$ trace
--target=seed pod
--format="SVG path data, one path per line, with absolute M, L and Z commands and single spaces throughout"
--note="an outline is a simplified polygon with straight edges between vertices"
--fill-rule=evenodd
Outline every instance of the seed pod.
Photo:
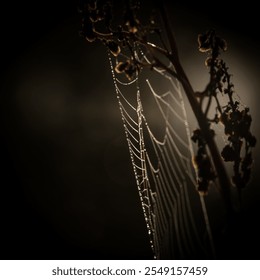
M 191 140 L 196 143 L 198 141 L 201 139 L 201 133 L 200 129 L 197 129 L 193 131 L 193 136 L 192 134 Z
M 114 56 L 118 56 L 121 51 L 120 47 L 116 42 L 112 41 L 107 41 L 107 45 L 110 51 Z
M 120 74 L 121 73 L 123 73 L 127 67 L 128 67 L 129 63 L 128 61 L 124 62 L 120 62 L 116 64 L 118 65 L 115 66 L 115 71 Z
M 198 180 L 197 185 L 198 183 L 197 189 L 200 195 L 205 196 L 208 194 L 209 182 L 205 180 Z
M 87 31 L 86 29 L 85 35 L 85 39 L 89 42 L 94 42 L 96 39 L 96 35 L 93 30 L 94 29 L 88 29 Z
M 84 36 L 87 41 L 91 42 L 95 41 L 96 37 L 96 35 L 93 28 L 93 25 L 89 19 L 84 19 L 82 22 L 82 32 L 81 32 L 83 36 Z
M 226 51 L 227 49 L 227 42 L 223 39 L 219 39 L 218 45 L 221 50 Z
M 211 46 L 208 38 L 208 34 L 199 34 L 198 37 L 199 51 L 202 52 L 207 52 L 211 50 Z
M 213 58 L 209 57 L 205 60 L 205 66 L 210 67 L 212 63 L 212 59 Z
M 137 70 L 136 66 L 132 63 L 129 63 L 128 67 L 125 69 L 125 73 L 128 80 L 130 81 L 132 80 L 134 75 L 137 71 Z
M 129 32 L 132 33 L 136 33 L 138 30 L 138 26 L 140 23 L 139 21 L 134 14 L 134 11 L 132 9 L 128 9 L 126 12 L 125 17 L 125 24 L 127 27 Z
M 227 161 L 231 161 L 231 162 L 235 160 L 235 156 L 236 156 L 234 149 L 231 146 L 227 145 L 223 148 L 223 149 L 221 153 L 221 155 L 224 160 L 224 161 L 229 162 Z

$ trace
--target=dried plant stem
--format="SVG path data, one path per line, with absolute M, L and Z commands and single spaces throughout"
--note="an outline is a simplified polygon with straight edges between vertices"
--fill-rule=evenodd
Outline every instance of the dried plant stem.
M 202 112 L 201 107 L 195 95 L 194 91 L 184 70 L 179 60 L 177 48 L 174 35 L 168 19 L 167 11 L 163 3 L 160 7 L 162 18 L 171 49 L 171 53 L 167 56 L 174 66 L 177 76 L 183 87 L 185 93 L 195 116 L 204 138 L 207 144 L 216 172 L 218 176 L 219 185 L 219 189 L 223 198 L 226 209 L 228 219 L 232 218 L 233 212 L 233 207 L 231 197 L 231 182 L 225 167 L 218 148 L 215 141 L 214 136 L 211 131 L 209 125 L 206 115 Z M 166 69 L 170 75 L 170 71 Z

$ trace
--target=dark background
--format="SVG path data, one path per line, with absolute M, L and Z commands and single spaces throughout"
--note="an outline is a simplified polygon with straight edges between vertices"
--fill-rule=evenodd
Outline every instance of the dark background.
M 0 108 L 1 112 L 0 189 L 0 259 L 147 259 L 152 258 L 128 152 L 114 90 L 105 48 L 99 44 L 89 44 L 79 37 L 80 19 L 77 9 L 77 1 L 48 1 L 33 2 L 29 1 L 11 1 L 1 5 L 1 91 Z M 187 3 L 180 1 L 173 5 L 171 14 L 184 65 L 195 87 L 200 87 L 199 72 L 195 67 L 199 62 L 203 67 L 203 59 L 197 52 L 196 38 L 197 34 L 213 27 L 230 42 L 230 57 L 226 58 L 232 63 L 231 68 L 237 80 L 241 98 L 252 108 L 253 122 L 253 130 L 258 139 L 260 134 L 258 126 L 259 53 L 258 8 L 248 1 L 241 6 L 232 4 L 228 6 L 226 1 Z M 258 222 L 260 194 L 258 187 L 259 148 L 256 148 L 255 155 L 254 176 L 250 186 L 245 192 L 246 220 L 237 241 L 239 255 L 224 252 L 221 257 L 260 258 L 257 226 Z

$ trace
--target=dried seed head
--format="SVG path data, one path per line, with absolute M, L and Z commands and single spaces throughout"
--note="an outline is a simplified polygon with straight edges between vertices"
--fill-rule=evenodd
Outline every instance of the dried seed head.
M 208 37 L 208 34 L 200 34 L 198 35 L 198 39 L 199 51 L 202 52 L 207 52 L 211 50 L 211 46 L 210 41 Z
M 124 62 L 121 62 L 117 63 L 117 66 L 116 64 L 115 69 L 116 73 L 120 73 L 119 74 L 124 72 L 127 67 L 128 67 L 129 63 L 128 61 Z
M 116 42 L 112 41 L 108 41 L 106 42 L 108 47 L 110 51 L 114 56 L 118 56 L 121 51 L 121 48 L 120 47 Z
M 221 153 L 221 155 L 224 160 L 224 161 L 228 162 L 231 161 L 231 162 L 235 160 L 236 156 L 236 154 L 234 150 L 231 146 L 227 145 L 223 148 L 223 149 Z

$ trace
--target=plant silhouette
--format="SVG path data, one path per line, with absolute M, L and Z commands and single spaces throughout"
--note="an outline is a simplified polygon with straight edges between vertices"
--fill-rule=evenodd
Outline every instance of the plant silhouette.
M 238 210 L 234 205 L 234 200 L 230 190 L 235 187 L 239 195 L 239 200 L 241 205 L 242 191 L 250 181 L 253 159 L 252 150 L 256 144 L 256 139 L 250 130 L 252 119 L 249 108 L 244 106 L 234 99 L 234 87 L 229 69 L 221 56 L 222 52 L 228 51 L 227 42 L 216 34 L 215 30 L 210 30 L 203 34 L 198 34 L 198 50 L 206 55 L 205 64 L 209 74 L 209 81 L 202 92 L 195 92 L 182 66 L 174 35 L 169 18 L 166 6 L 162 1 L 158 1 L 155 10 L 147 17 L 142 17 L 141 10 L 141 3 L 137 1 L 125 1 L 123 12 L 119 13 L 120 9 L 111 1 L 81 1 L 79 8 L 82 18 L 82 25 L 81 34 L 90 44 L 97 41 L 103 43 L 117 62 L 114 68 L 115 73 L 122 76 L 130 83 L 145 69 L 158 70 L 163 71 L 178 81 L 181 85 L 198 124 L 198 128 L 194 128 L 191 138 L 197 148 L 192 160 L 196 176 L 197 190 L 200 196 L 206 196 L 213 181 L 222 196 L 225 207 L 227 228 L 234 220 Z M 219 147 L 216 142 L 216 132 L 213 128 L 213 124 L 220 127 L 226 140 L 224 147 Z M 149 58 L 144 60 L 136 53 L 137 46 Z M 225 164 L 231 162 L 233 166 L 233 171 L 231 175 L 227 172 Z

